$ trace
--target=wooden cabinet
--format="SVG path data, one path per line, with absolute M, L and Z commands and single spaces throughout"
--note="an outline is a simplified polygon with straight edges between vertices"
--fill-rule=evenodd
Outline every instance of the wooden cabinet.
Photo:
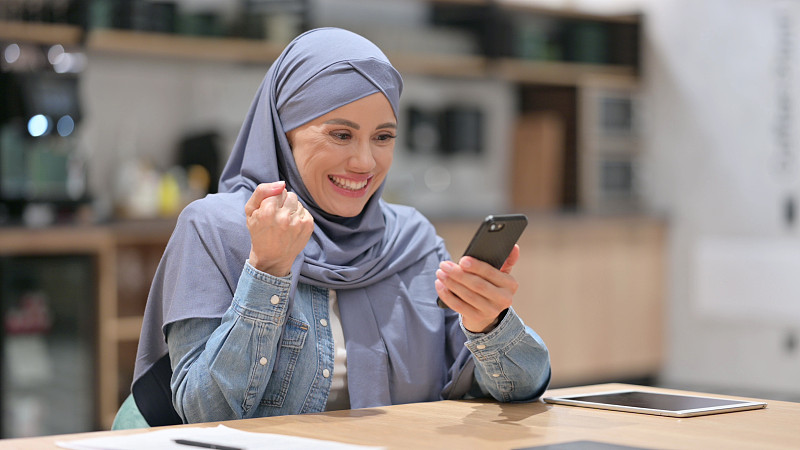
M 67 226 L 42 229 L 0 228 L 0 256 L 20 256 L 25 255 L 54 256 L 70 254 L 88 255 L 94 258 L 96 270 L 96 347 L 95 352 L 97 365 L 96 422 L 99 428 L 110 428 L 118 407 L 130 391 L 136 351 L 145 303 L 153 275 L 174 226 L 173 221 L 154 221 L 150 222 L 129 222 L 103 226 Z
M 520 286 L 514 301 L 514 308 L 527 324 L 540 334 L 550 350 L 553 370 L 552 386 L 564 386 L 591 382 L 646 379 L 658 375 L 663 359 L 663 311 L 665 276 L 665 252 L 666 224 L 660 220 L 640 217 L 549 217 L 533 217 L 520 241 L 521 259 L 512 271 Z M 439 222 L 436 227 L 454 258 L 460 257 L 478 223 Z

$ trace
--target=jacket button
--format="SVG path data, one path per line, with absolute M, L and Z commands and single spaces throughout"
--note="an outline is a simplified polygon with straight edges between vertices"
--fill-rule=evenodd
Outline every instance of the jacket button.
M 277 295 L 273 295 L 270 299 L 270 303 L 273 305 L 277 305 L 280 301 L 280 297 Z
M 328 378 L 330 375 L 330 371 L 328 369 L 324 369 L 322 373 L 324 378 Z
M 260 365 L 262 365 L 262 366 L 266 365 L 268 361 L 266 357 L 261 357 L 259 361 Z

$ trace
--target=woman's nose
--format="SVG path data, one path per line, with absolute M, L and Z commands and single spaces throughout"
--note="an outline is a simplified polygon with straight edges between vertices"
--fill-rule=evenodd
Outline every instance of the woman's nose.
M 373 155 L 370 143 L 368 142 L 358 144 L 349 160 L 350 169 L 356 172 L 369 172 L 375 167 L 376 161 Z

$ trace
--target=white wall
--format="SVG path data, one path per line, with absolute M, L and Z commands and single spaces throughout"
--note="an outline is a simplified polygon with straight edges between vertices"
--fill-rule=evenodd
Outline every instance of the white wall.
M 788 195 L 800 202 L 800 3 L 787 1 L 741 0 L 651 0 L 644 5 L 647 23 L 644 44 L 647 117 L 647 197 L 654 210 L 666 213 L 671 225 L 668 306 L 668 358 L 663 380 L 668 383 L 800 396 L 800 316 L 796 305 L 800 300 L 800 286 L 788 277 L 800 273 L 800 256 L 784 250 L 800 244 L 800 225 L 785 222 L 783 205 Z M 744 260 L 760 262 L 747 277 L 733 277 Z M 775 283 L 792 290 L 781 296 L 763 297 Z M 725 280 L 739 284 L 740 289 L 726 289 Z M 782 271 L 786 274 L 777 280 L 769 278 Z
M 123 165 L 135 160 L 146 160 L 159 170 L 165 170 L 176 162 L 178 141 L 187 133 L 210 129 L 216 130 L 222 135 L 221 158 L 226 159 L 256 91 L 268 67 L 147 58 L 89 53 L 87 69 L 81 76 L 81 90 L 84 112 L 84 121 L 81 129 L 83 148 L 88 157 L 92 192 L 101 203 L 111 202 L 111 192 L 119 178 Z

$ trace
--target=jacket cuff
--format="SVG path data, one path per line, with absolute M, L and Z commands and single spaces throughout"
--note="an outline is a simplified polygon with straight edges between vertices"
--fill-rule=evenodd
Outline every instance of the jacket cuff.
M 460 322 L 460 325 L 467 338 L 466 346 L 480 362 L 491 358 L 499 352 L 504 352 L 505 348 L 512 346 L 527 333 L 524 325 L 519 317 L 514 310 L 510 307 L 504 317 L 496 327 L 491 331 L 487 333 L 475 333 L 468 330 Z
M 231 307 L 240 315 L 258 321 L 267 321 L 281 324 L 287 314 L 288 296 L 291 284 L 291 275 L 284 277 L 276 277 L 256 269 L 246 261 L 238 283 Z

